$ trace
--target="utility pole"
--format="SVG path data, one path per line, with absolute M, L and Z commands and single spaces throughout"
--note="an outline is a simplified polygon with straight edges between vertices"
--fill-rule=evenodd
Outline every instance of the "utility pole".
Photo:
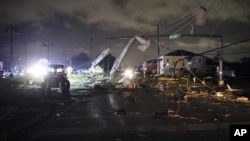
M 65 67 L 66 65 L 66 57 L 65 53 L 66 55 L 65 51 L 62 51 L 62 65 L 63 63 Z
M 223 37 L 222 35 L 219 39 L 221 44 L 220 47 L 219 63 L 219 84 L 220 86 L 224 85 L 223 74 L 223 62 L 222 64 L 223 56 L 223 51 L 222 47 L 224 46 L 223 41 Z
M 10 33 L 10 68 L 12 74 L 13 66 L 13 34 L 18 34 L 17 29 L 13 28 L 13 26 L 11 23 L 10 28 L 7 28 L 5 32 L 5 33 L 9 34 L 7 33 Z
M 159 60 L 160 54 L 160 31 L 159 27 L 160 28 L 158 23 L 157 28 L 157 35 L 158 41 L 157 54 L 157 76 L 159 76 L 160 70 L 160 64 Z
M 50 63 L 50 48 L 52 45 L 52 44 L 48 39 L 48 41 L 44 43 L 44 46 L 48 47 L 47 48 L 47 58 L 49 65 Z

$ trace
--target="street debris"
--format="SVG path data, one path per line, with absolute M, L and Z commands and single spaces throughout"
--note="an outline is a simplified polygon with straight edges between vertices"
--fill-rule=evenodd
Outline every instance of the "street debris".
M 187 116 L 175 115 L 169 115 L 172 117 L 177 118 L 183 120 L 189 120 L 193 121 L 202 122 L 202 119 L 195 117 L 191 116 Z
M 128 112 L 124 109 L 120 109 L 116 110 L 113 114 L 116 115 L 123 115 L 127 113 Z
M 223 92 L 216 92 L 215 96 L 219 97 L 223 97 L 223 95 L 224 97 Z
M 60 106 L 64 106 L 65 104 L 63 101 L 59 100 L 43 99 L 41 100 L 43 104 L 44 103 L 52 104 Z
M 79 73 L 69 75 L 70 85 L 70 96 L 65 99 L 58 98 L 56 91 L 52 97 L 45 99 L 40 99 L 42 104 L 57 108 L 53 115 L 59 118 L 74 110 L 72 110 L 77 104 L 90 106 L 89 103 L 94 104 L 94 109 L 98 107 L 100 102 L 102 107 L 107 105 L 112 107 L 112 109 L 104 109 L 105 112 L 109 112 L 108 115 L 112 115 L 112 118 L 125 115 L 131 117 L 156 118 L 159 124 L 163 118 L 163 122 L 168 121 L 181 122 L 181 124 L 206 122 L 209 121 L 216 122 L 225 121 L 231 119 L 233 114 L 238 115 L 245 112 L 241 105 L 250 105 L 243 102 L 249 102 L 249 97 L 236 95 L 234 94 L 242 94 L 242 89 L 234 89 L 228 84 L 224 87 L 213 86 L 209 87 L 208 85 L 204 86 L 205 82 L 201 84 L 194 82 L 190 84 L 187 84 L 187 78 L 180 78 L 167 77 L 149 76 L 141 77 L 140 74 L 133 72 L 133 76 L 125 76 L 125 70 L 120 71 L 118 68 L 122 59 L 118 62 L 112 72 L 112 77 L 104 73 L 104 69 L 102 67 L 98 66 L 96 62 L 92 64 L 91 72 L 83 71 Z M 0 119 L 5 120 L 19 110 L 16 106 L 1 115 Z M 92 110 L 91 114 L 99 118 L 106 117 L 99 110 Z M 89 95 L 100 94 L 102 99 L 99 99 L 89 102 Z M 29 81 L 28 89 L 37 89 L 38 85 L 35 85 L 33 81 Z M 166 131 L 177 132 L 184 132 L 186 131 L 173 128 L 165 128 Z M 147 135 L 136 133 L 130 135 L 141 137 L 147 137 Z M 68 106 L 68 100 L 74 101 Z M 237 113 L 240 106 L 243 110 Z M 75 123 L 80 124 L 85 122 L 78 121 Z M 123 140 L 123 138 L 118 138 L 115 140 Z M 177 110 L 172 110 L 177 106 Z M 26 112 L 23 108 L 21 112 Z M 110 99 L 106 100 L 109 95 Z M 35 94 L 38 91 L 34 91 Z M 108 101 L 110 103 L 104 103 Z
M 226 91 L 235 92 L 242 92 L 242 89 L 235 89 L 231 88 L 229 84 L 226 84 L 227 88 Z
M 170 109 L 168 109 L 168 114 L 170 115 L 172 115 L 176 112 L 174 110 Z
M 237 100 L 235 101 L 244 102 L 248 102 L 250 100 L 246 97 L 239 97 L 235 99 Z

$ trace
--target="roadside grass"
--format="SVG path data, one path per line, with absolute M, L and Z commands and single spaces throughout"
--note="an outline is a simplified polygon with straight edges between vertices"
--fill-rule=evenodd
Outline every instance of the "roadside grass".
M 40 85 L 42 81 L 41 80 L 40 78 L 34 78 L 27 76 L 26 77 L 22 77 L 6 78 L 0 78 L 0 87 L 1 89 L 12 88 L 24 89 L 28 87 L 27 86 L 32 84 L 33 85 Z
M 35 77 L 29 76 L 25 76 L 23 77 L 5 78 L 0 78 L 0 92 L 1 94 L 1 90 L 10 89 L 15 89 L 24 90 L 29 87 L 36 86 L 41 86 L 41 84 L 43 81 L 43 77 Z M 76 82 L 78 84 L 86 82 L 84 81 L 89 81 L 89 79 L 85 77 L 87 76 L 77 75 L 72 75 L 68 77 L 68 78 L 70 82 Z
M 26 84 L 28 80 L 28 79 L 23 77 L 21 78 L 0 78 L 0 87 L 7 87 L 11 85 L 18 86 L 22 85 L 20 86 L 22 86 Z

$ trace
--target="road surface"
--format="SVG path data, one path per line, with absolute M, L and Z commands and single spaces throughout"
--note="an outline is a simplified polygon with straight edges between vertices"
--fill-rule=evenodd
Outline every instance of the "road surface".
M 213 93 L 186 94 L 179 90 L 173 89 L 161 91 L 160 89 L 150 88 L 146 88 L 130 90 L 124 89 L 74 89 L 70 91 L 70 94 L 65 96 L 56 90 L 53 90 L 51 98 L 41 97 L 39 89 L 35 88 L 21 91 L 17 89 L 4 89 L 1 95 L 1 140 L 19 140 L 50 141 L 55 140 L 66 141 L 71 140 L 78 141 L 87 140 L 128 141 L 183 140 L 198 140 L 229 141 L 229 127 L 233 124 L 250 124 L 250 105 L 248 101 L 238 101 L 234 95 L 226 93 L 220 95 Z

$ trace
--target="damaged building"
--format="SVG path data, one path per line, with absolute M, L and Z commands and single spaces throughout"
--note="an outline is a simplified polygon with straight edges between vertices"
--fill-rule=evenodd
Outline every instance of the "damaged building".
M 183 50 L 176 50 L 162 56 L 160 56 L 160 75 L 167 76 L 174 76 L 174 72 L 176 76 L 182 76 L 186 74 L 187 72 L 191 70 L 197 73 L 202 73 L 206 72 L 206 57 L 201 55 L 195 54 L 195 53 Z

